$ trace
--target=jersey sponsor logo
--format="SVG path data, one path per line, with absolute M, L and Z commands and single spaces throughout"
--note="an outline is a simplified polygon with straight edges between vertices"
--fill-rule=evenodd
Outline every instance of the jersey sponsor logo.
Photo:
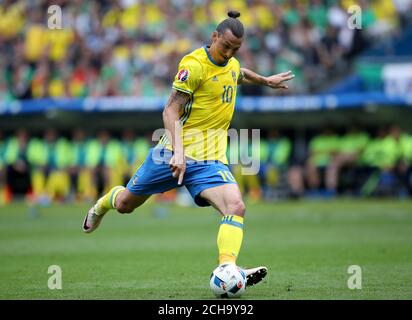
M 183 69 L 179 71 L 178 76 L 178 80 L 182 82 L 186 81 L 187 80 L 189 75 L 189 71 L 184 69 Z
M 232 70 L 232 77 L 234 82 L 236 83 L 236 72 Z
M 218 79 L 216 75 L 212 78 L 212 81 L 218 81 Z

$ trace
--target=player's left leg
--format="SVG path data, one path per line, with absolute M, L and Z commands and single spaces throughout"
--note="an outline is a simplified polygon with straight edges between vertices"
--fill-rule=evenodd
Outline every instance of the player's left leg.
M 222 184 L 224 185 L 217 186 L 203 190 L 199 196 L 206 200 L 217 210 L 223 215 L 219 229 L 217 241 L 219 249 L 219 264 L 230 263 L 235 263 L 243 240 L 243 221 L 245 213 L 245 207 L 237 184 Z
M 243 221 L 245 213 L 245 207 L 238 185 L 233 183 L 217 186 L 203 190 L 199 196 L 207 201 L 222 214 L 223 217 L 218 232 L 217 241 L 219 252 L 219 264 L 231 263 L 235 263 L 241 247 L 243 239 Z M 249 286 L 254 285 L 262 280 L 267 274 L 267 267 L 256 267 L 258 268 L 244 269 L 247 277 L 247 285 Z

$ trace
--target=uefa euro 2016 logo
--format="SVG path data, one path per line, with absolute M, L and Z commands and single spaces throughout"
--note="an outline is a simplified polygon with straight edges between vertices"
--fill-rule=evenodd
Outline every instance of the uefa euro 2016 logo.
M 189 71 L 184 69 L 183 69 L 179 71 L 178 76 L 178 80 L 182 82 L 186 81 L 187 80 L 189 75 Z

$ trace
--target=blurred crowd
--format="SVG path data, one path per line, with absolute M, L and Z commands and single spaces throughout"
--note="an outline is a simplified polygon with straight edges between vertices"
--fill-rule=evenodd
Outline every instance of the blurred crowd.
M 27 197 L 37 203 L 47 204 L 53 201 L 93 201 L 112 186 L 126 183 L 145 158 L 150 146 L 150 139 L 143 137 L 137 137 L 132 130 L 124 130 L 120 138 L 115 138 L 106 130 L 99 131 L 95 136 L 88 137 L 82 129 L 74 129 L 70 136 L 62 136 L 54 129 L 47 129 L 42 136 L 29 136 L 27 130 L 20 129 L 13 135 L 0 138 L 0 187 L 4 203 L 16 198 Z
M 228 149 L 228 158 L 232 160 L 241 159 L 242 154 L 251 155 L 261 165 L 258 174 L 245 175 L 243 169 L 247 169 L 250 164 L 231 164 L 231 169 L 244 196 L 252 201 L 307 197 L 328 197 L 346 195 L 363 197 L 378 196 L 406 197 L 412 195 L 412 135 L 393 125 L 366 131 L 354 127 L 342 132 L 327 128 L 303 139 L 274 130 L 263 132 L 258 145 L 250 139 L 241 141 L 237 148 Z M 69 134 L 59 134 L 55 129 L 48 129 L 41 135 L 29 135 L 26 130 L 21 129 L 11 134 L 0 134 L 0 205 L 22 197 L 39 204 L 48 204 L 53 201 L 92 201 L 109 190 L 112 185 L 125 185 L 148 154 L 149 148 L 153 145 L 151 133 L 144 135 L 137 135 L 131 128 L 113 135 L 105 129 L 89 135 L 82 129 L 76 129 Z M 172 197 L 176 197 L 176 191 L 172 191 Z M 171 200 L 169 193 L 165 197 Z
M 122 96 L 160 96 L 168 94 L 179 61 L 184 54 L 209 42 L 211 33 L 219 22 L 226 18 L 227 10 L 233 9 L 241 12 L 241 19 L 246 29 L 246 40 L 239 53 L 241 64 L 264 75 L 291 70 L 297 75 L 292 89 L 294 94 L 314 92 L 329 84 L 340 74 L 348 71 L 348 65 L 360 52 L 371 44 L 393 37 L 402 32 L 404 26 L 411 22 L 412 0 L 406 0 L 232 0 L 225 1 L 209 0 L 70 0 L 0 0 L 0 100 L 24 99 L 49 97 Z M 347 28 L 348 8 L 355 4 L 362 8 L 362 29 Z M 51 5 L 59 5 L 62 10 L 62 29 L 48 29 L 48 21 L 51 17 L 47 9 Z M 244 95 L 275 94 L 265 88 L 245 87 L 241 89 Z
M 412 196 L 412 135 L 403 131 L 395 125 L 368 130 L 361 130 L 354 126 L 342 131 L 331 128 L 324 128 L 321 132 L 310 133 L 307 138 L 292 137 L 274 130 L 268 131 L 265 138 L 261 139 L 260 152 L 253 153 L 253 144 L 239 146 L 239 153 L 243 152 L 259 156 L 260 170 L 257 175 L 242 175 L 241 165 L 232 165 L 232 170 L 242 192 L 252 200 L 269 199 L 275 198 L 280 199 L 310 197 L 326 198 L 345 195 L 357 197 L 383 196 L 396 197 L 403 197 Z

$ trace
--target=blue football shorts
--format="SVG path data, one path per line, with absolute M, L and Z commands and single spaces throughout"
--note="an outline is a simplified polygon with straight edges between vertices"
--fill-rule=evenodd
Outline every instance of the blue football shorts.
M 182 185 L 178 185 L 178 178 L 173 177 L 169 166 L 169 162 L 172 156 L 172 151 L 157 146 L 150 149 L 149 153 L 142 165 L 138 169 L 127 185 L 127 189 L 134 195 L 150 195 L 158 193 L 162 193 L 167 191 L 184 185 L 190 193 L 197 205 L 202 207 L 206 206 L 210 206 L 209 202 L 199 196 L 202 191 L 209 188 L 226 184 L 235 184 L 237 183 L 230 171 L 228 166 L 219 161 L 198 162 L 194 160 L 186 159 L 186 169 Z

